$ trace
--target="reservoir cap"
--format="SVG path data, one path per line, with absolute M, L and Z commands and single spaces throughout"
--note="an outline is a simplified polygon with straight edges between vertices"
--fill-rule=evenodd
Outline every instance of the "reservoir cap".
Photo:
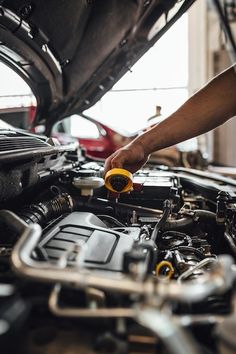
M 128 192 L 133 189 L 133 177 L 132 173 L 124 169 L 118 168 L 113 168 L 106 173 L 105 178 L 105 185 L 107 189 L 113 192 L 119 193 L 123 193 Z

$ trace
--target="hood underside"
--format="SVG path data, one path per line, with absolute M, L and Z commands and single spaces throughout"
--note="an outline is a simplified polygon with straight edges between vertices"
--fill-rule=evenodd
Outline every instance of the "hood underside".
M 36 96 L 38 107 L 36 118 L 34 124 L 46 123 L 49 129 L 58 120 L 65 116 L 87 109 L 100 99 L 160 37 L 192 4 L 194 0 L 179 1 L 175 0 L 74 0 L 38 0 L 32 1 L 12 0 L 0 1 L 0 59 L 20 74 L 28 83 Z M 172 9 L 176 9 L 173 15 L 169 15 Z

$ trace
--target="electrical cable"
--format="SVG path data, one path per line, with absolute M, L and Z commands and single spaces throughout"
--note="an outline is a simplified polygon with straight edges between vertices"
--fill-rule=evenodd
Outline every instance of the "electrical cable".
M 232 49 L 233 58 L 232 59 L 234 63 L 236 60 L 236 44 L 228 21 L 227 18 L 224 13 L 221 5 L 219 0 L 213 0 L 213 2 L 215 6 L 222 24 L 222 26 L 226 34 Z
M 164 201 L 163 206 L 163 214 L 161 218 L 156 224 L 151 235 L 151 239 L 155 241 L 157 240 L 158 234 L 160 230 L 165 224 L 170 214 L 171 210 L 171 201 L 167 199 L 167 200 Z

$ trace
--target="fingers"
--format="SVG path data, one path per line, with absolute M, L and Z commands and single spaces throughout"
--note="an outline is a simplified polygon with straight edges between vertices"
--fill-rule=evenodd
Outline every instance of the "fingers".
M 115 168 L 124 168 L 133 173 L 137 171 L 139 169 L 146 163 L 148 158 L 145 154 L 143 150 L 143 148 L 141 144 L 135 144 L 133 143 L 119 149 L 106 159 L 104 169 L 104 174 L 106 174 L 110 169 Z
M 111 168 L 111 162 L 112 156 L 113 154 L 109 156 L 106 160 L 104 166 L 104 175 L 106 175 L 106 174 Z
M 126 158 L 124 153 L 123 151 L 121 152 L 118 151 L 117 154 L 115 154 L 111 161 L 111 167 L 114 168 L 123 168 L 125 161 L 126 163 Z
M 123 152 L 119 150 L 118 150 L 107 158 L 105 162 L 104 169 L 104 174 L 106 174 L 110 169 L 115 168 L 122 168 L 124 164 L 125 160 L 125 156 L 123 156 Z

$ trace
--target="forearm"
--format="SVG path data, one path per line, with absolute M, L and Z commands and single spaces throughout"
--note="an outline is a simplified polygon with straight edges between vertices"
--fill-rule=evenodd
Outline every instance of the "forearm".
M 162 149 L 206 132 L 225 122 L 227 120 L 236 114 L 236 100 L 235 96 L 236 92 L 236 75 L 233 67 L 232 67 L 215 78 L 193 96 L 182 106 L 178 110 L 165 120 L 138 138 L 136 140 L 138 144 L 142 144 L 147 155 L 148 154 L 154 151 Z
M 146 163 L 149 154 L 153 152 L 175 144 L 208 131 L 223 123 L 228 119 L 236 114 L 236 102 L 235 98 L 236 86 L 236 75 L 232 67 L 210 82 L 193 96 L 182 106 L 168 118 L 150 130 L 138 137 L 129 144 L 112 154 L 106 161 L 104 169 L 105 173 L 112 168 L 125 168 L 132 172 L 136 172 L 140 168 Z

